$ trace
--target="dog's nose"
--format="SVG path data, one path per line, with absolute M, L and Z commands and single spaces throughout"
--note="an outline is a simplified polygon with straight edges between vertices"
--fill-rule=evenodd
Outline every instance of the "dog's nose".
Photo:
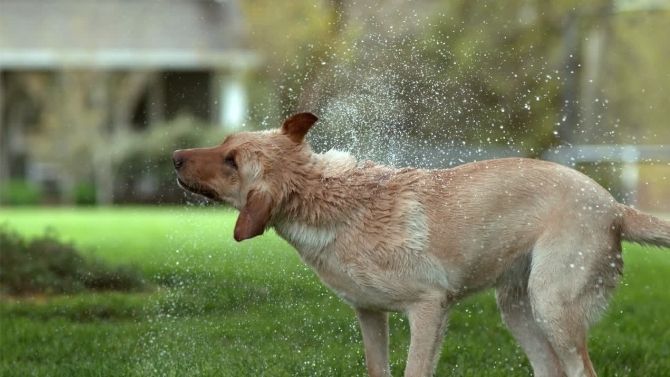
M 179 170 L 184 164 L 186 160 L 181 150 L 178 150 L 174 152 L 172 157 L 174 166 L 176 170 Z

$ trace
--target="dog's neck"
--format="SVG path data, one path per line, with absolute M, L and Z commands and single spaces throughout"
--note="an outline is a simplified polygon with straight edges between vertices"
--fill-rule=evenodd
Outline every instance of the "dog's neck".
M 277 232 L 297 249 L 307 262 L 318 265 L 324 256 L 321 252 L 334 240 L 341 227 L 356 221 L 360 216 L 363 197 L 354 185 L 359 183 L 362 168 L 352 156 L 345 152 L 331 151 L 324 154 L 311 154 L 308 161 L 292 166 L 289 177 L 285 177 L 286 190 L 285 195 L 274 216 L 273 224 Z
M 357 160 L 348 153 L 337 151 L 330 151 L 323 154 L 312 153 L 309 162 L 293 167 L 284 199 L 276 217 L 281 221 L 299 223 L 314 227 L 331 226 L 350 217 L 352 210 L 356 208 L 359 199 L 356 190 L 352 185 L 356 185 L 360 179 L 354 179 L 355 176 L 361 174 Z
M 416 184 L 423 176 L 418 169 L 396 169 L 370 162 L 360 163 L 349 155 L 339 152 L 332 152 L 321 155 L 313 154 L 310 161 L 288 169 L 291 173 L 286 193 L 273 218 L 272 224 L 277 232 L 297 249 L 302 257 L 312 265 L 320 265 L 329 254 L 322 252 L 341 235 L 351 233 L 351 228 L 364 228 L 370 226 L 369 221 L 376 216 L 387 216 L 394 213 L 398 200 L 410 200 L 408 192 L 416 189 Z M 347 232 L 341 233 L 344 228 Z

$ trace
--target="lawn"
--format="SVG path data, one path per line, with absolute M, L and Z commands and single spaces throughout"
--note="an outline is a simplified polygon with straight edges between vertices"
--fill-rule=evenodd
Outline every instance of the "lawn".
M 194 207 L 165 208 L 17 209 L 0 208 L 0 223 L 5 222 L 25 235 L 42 234 L 47 226 L 91 255 L 113 263 L 138 265 L 156 287 L 148 293 L 102 293 L 22 299 L 0 299 L 0 376 L 273 376 L 349 376 L 365 374 L 360 334 L 352 310 L 324 288 L 288 245 L 272 233 L 240 244 L 232 241 L 233 214 L 222 209 Z M 605 317 L 590 333 L 591 356 L 601 376 L 670 376 L 670 251 L 626 245 L 625 277 Z M 530 376 L 529 365 L 500 320 L 491 291 L 458 303 L 452 313 L 437 375 L 462 376 Z M 408 326 L 403 316 L 393 315 L 391 322 L 391 355 L 393 375 L 402 375 L 408 344 Z

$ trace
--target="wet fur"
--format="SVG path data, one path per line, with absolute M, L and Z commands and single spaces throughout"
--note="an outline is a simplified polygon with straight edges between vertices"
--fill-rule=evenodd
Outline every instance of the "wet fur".
M 174 152 L 187 163 L 177 172 L 184 187 L 195 187 L 242 210 L 234 233 L 237 240 L 252 238 L 269 226 L 290 243 L 327 286 L 356 309 L 366 349 L 366 362 L 370 376 L 389 376 L 387 311 L 406 312 L 410 320 L 411 342 L 405 376 L 428 376 L 433 373 L 439 354 L 448 309 L 458 298 L 494 286 L 503 319 L 528 355 L 536 376 L 595 376 L 586 347 L 588 326 L 602 313 L 622 271 L 621 238 L 670 247 L 670 224 L 617 203 L 605 189 L 583 174 L 550 162 L 518 158 L 483 161 L 445 170 L 397 169 L 360 161 L 343 152 L 314 153 L 302 138 L 317 118 L 303 113 L 290 118 L 280 130 L 231 135 L 221 146 Z M 234 156 L 236 168 L 221 164 Z

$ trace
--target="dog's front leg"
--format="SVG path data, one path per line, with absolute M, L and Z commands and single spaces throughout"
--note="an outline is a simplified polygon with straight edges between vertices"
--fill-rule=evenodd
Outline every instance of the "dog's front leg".
M 385 312 L 356 308 L 357 315 L 361 329 L 365 351 L 365 357 L 368 373 L 370 377 L 390 377 L 390 371 L 388 355 L 388 314 Z
M 416 303 L 408 310 L 408 315 L 411 333 L 410 348 L 405 373 L 405 377 L 427 377 L 432 376 L 438 360 L 441 348 L 444 331 L 447 320 L 447 316 L 448 304 L 444 298 L 434 298 L 429 300 Z

